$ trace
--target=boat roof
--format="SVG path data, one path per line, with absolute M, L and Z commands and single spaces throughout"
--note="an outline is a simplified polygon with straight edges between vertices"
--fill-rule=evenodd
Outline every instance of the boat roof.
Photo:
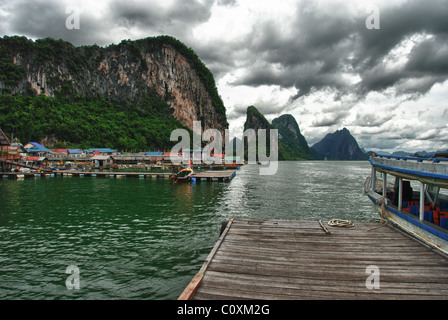
M 448 188 L 448 158 L 428 158 L 406 157 L 401 157 L 377 155 L 373 155 L 369 160 L 373 167 L 380 172 L 389 173 L 397 177 L 412 180 L 417 180 L 427 184 L 431 184 L 439 187 Z

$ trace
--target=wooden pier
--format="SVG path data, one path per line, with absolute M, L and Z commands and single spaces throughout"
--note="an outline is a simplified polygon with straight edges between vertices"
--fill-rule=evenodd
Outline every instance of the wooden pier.
M 396 299 L 448 299 L 448 259 L 409 236 L 387 225 L 383 225 L 377 222 L 354 222 L 354 227 L 349 228 L 328 226 L 327 221 L 249 220 L 243 219 L 230 219 L 216 244 L 199 271 L 181 295 L 178 300 L 251 299 L 289 300 L 325 299 L 329 300 L 344 299 L 379 299 L 383 300 Z
M 105 177 L 120 178 L 124 177 L 145 178 L 149 177 L 152 178 L 169 178 L 171 174 L 170 173 L 166 173 L 128 172 L 95 172 L 73 171 L 55 171 L 52 173 L 13 173 L 0 173 L 0 176 L 4 179 L 21 179 L 38 178 L 71 177 Z
M 234 178 L 236 174 L 236 170 L 216 170 L 214 171 L 196 172 L 192 174 L 191 178 L 197 180 L 195 181 L 205 180 L 209 180 L 214 181 L 212 180 L 223 181 L 229 181 Z
M 75 170 L 61 170 L 50 173 L 44 172 L 46 173 L 0 173 L 0 177 L 4 179 L 22 179 L 35 178 L 64 177 L 99 177 L 122 178 L 126 177 L 137 178 L 169 178 L 172 174 L 168 172 L 162 172 L 158 173 L 150 172 L 96 172 L 90 172 Z M 236 170 L 217 170 L 215 171 L 195 172 L 192 176 L 195 182 L 206 180 L 211 181 L 230 181 L 236 174 Z

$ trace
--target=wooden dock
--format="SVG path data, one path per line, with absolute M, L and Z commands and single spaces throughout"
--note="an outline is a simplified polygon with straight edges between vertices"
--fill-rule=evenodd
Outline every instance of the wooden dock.
M 223 181 L 229 181 L 234 178 L 236 174 L 236 170 L 218 170 L 216 171 L 195 172 L 191 175 L 191 178 L 197 180 L 195 181 L 205 180 L 209 180 L 214 181 L 212 180 Z
M 396 299 L 448 299 L 448 259 L 405 234 L 387 225 L 382 225 L 377 222 L 354 222 L 354 227 L 350 228 L 328 226 L 327 221 L 322 221 L 322 226 L 330 233 L 326 233 L 318 221 L 255 220 L 231 219 L 200 270 L 180 296 L 178 300 L 265 299 L 273 300 L 342 299 L 379 299 L 383 300 Z
M 99 172 L 91 171 L 93 172 L 74 170 L 61 170 L 50 173 L 0 173 L 0 176 L 4 179 L 14 179 L 43 178 L 56 177 L 60 176 L 65 177 L 99 177 L 122 178 L 126 177 L 137 178 L 169 178 L 172 174 L 168 172 L 162 172 L 158 173 L 150 172 Z M 191 176 L 193 177 L 195 182 L 203 180 L 214 181 L 229 181 L 234 178 L 236 174 L 236 170 L 218 170 L 214 171 L 196 172 Z
M 37 178 L 70 177 L 107 177 L 120 178 L 124 177 L 145 178 L 149 177 L 152 178 L 169 178 L 171 174 L 170 173 L 166 173 L 128 172 L 99 172 L 73 171 L 68 170 L 66 171 L 55 171 L 52 173 L 0 173 L 0 176 L 4 179 L 21 179 Z

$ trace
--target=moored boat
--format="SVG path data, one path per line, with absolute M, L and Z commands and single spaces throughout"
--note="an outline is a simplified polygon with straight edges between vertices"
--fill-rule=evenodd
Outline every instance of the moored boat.
M 194 172 L 192 168 L 191 167 L 191 160 L 187 168 L 181 170 L 171 177 L 175 182 L 180 181 L 185 181 L 189 179 Z
M 413 236 L 430 246 L 437 249 L 443 253 L 448 255 L 448 159 L 444 154 L 431 158 L 403 157 L 385 156 L 373 154 L 369 160 L 372 166 L 372 171 L 365 184 L 365 191 L 384 220 Z

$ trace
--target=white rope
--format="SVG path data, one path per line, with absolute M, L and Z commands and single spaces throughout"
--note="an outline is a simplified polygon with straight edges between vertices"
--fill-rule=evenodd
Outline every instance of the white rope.
M 330 226 L 337 227 L 354 227 L 354 223 L 350 220 L 337 219 L 333 219 L 328 222 L 329 227 Z

